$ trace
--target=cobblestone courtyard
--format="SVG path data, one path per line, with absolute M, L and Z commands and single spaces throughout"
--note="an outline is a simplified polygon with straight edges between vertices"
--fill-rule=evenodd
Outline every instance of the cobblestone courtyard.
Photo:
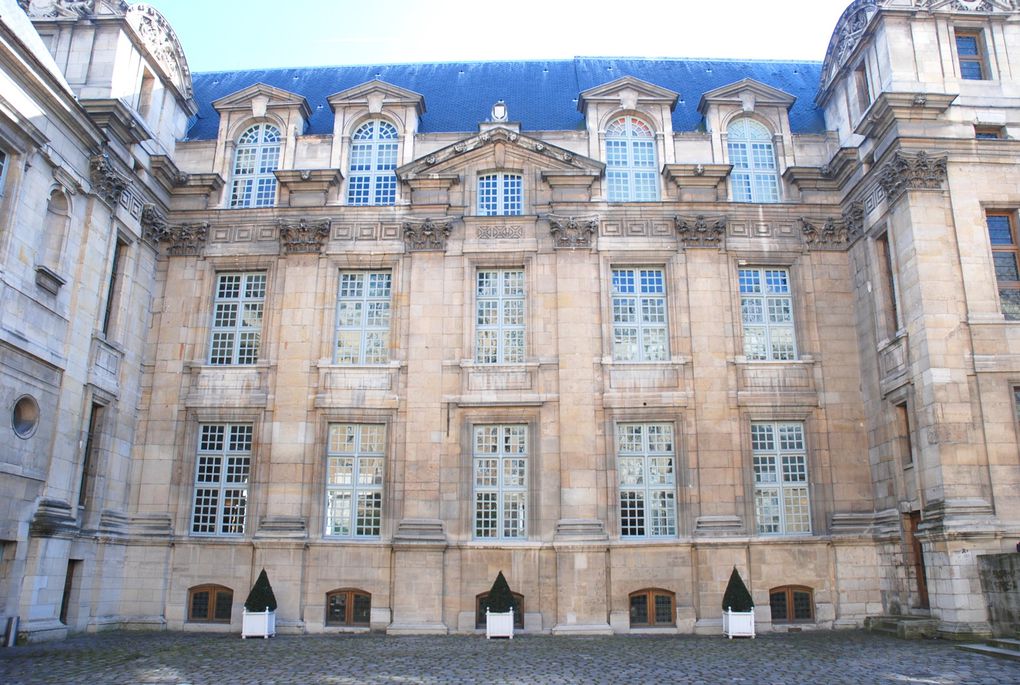
M 906 641 L 854 631 L 764 635 L 755 640 L 727 640 L 721 637 L 663 636 L 576 638 L 526 636 L 510 641 L 488 641 L 476 636 L 424 637 L 387 637 L 380 635 L 281 636 L 270 640 L 240 640 L 238 635 L 116 632 L 76 637 L 60 642 L 0 650 L 0 681 L 3 685 L 54 684 L 69 685 L 144 684 L 177 685 L 262 683 L 266 684 L 429 683 L 627 683 L 690 684 L 715 683 L 771 684 L 878 683 L 936 685 L 1020 683 L 1020 664 L 962 652 L 944 641 Z

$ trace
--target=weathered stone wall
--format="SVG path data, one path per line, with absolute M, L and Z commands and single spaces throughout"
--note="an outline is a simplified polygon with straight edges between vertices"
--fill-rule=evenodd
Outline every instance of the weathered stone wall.
M 1020 553 L 1008 553 L 1006 554 L 978 555 L 978 563 L 980 580 L 982 589 L 988 602 L 989 620 L 996 635 L 1011 635 L 1020 631 Z

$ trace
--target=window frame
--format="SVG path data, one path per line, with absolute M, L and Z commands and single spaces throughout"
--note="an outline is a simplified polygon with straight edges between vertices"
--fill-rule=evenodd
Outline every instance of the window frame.
M 331 540 L 377 540 L 381 538 L 384 520 L 389 423 L 381 421 L 366 421 L 354 422 L 332 421 L 326 427 L 325 456 L 323 530 L 324 538 Z M 347 515 L 347 532 L 335 532 L 334 518 L 331 514 L 331 493 L 349 493 L 349 511 Z M 372 527 L 375 532 L 362 532 L 359 522 L 364 516 L 360 507 L 360 498 L 362 494 L 376 495 L 377 507 L 366 507 L 365 512 L 374 509 L 375 515 Z M 350 483 L 331 483 L 330 470 L 331 460 L 351 458 Z M 345 427 L 351 427 L 356 429 L 352 451 L 345 452 L 334 449 L 333 431 Z M 366 483 L 360 482 L 362 461 L 377 460 L 381 463 L 381 471 L 377 482 Z M 363 429 L 367 427 L 381 428 L 381 450 L 363 450 Z
M 1020 321 L 1020 231 L 1018 227 L 1017 215 L 1015 211 L 994 210 L 985 210 L 985 224 L 991 252 L 993 272 L 995 277 L 997 297 L 999 302 L 999 310 L 1005 321 Z M 1010 243 L 997 242 L 993 237 L 991 219 L 1006 219 Z M 1000 278 L 1000 265 L 996 255 L 1011 255 L 1014 271 L 1017 276 L 1016 280 Z M 1016 299 L 1015 305 L 1016 313 L 1010 313 L 1004 293 L 1012 293 Z
M 532 425 L 529 421 L 479 422 L 470 425 L 469 433 L 471 462 L 470 470 L 471 486 L 471 540 L 478 542 L 492 542 L 525 541 L 529 539 L 530 516 L 530 481 L 532 470 Z M 491 520 L 493 535 L 480 535 L 479 531 L 491 529 L 481 525 L 488 522 L 480 518 L 482 499 L 480 495 L 495 495 L 495 507 L 492 511 Z M 511 485 L 506 484 L 507 462 L 513 459 L 523 459 L 523 473 L 518 477 L 519 483 Z M 479 452 L 479 433 L 487 429 L 497 430 L 493 452 Z M 483 477 L 479 461 L 492 460 L 496 462 L 494 469 L 495 483 L 479 483 Z M 523 434 L 520 440 L 521 451 L 513 452 L 507 445 L 507 429 L 522 429 Z M 520 495 L 518 516 L 507 518 L 507 495 Z M 516 520 L 516 534 L 508 534 L 509 526 Z
M 211 421 L 198 423 L 191 494 L 191 515 L 189 519 L 189 535 L 199 537 L 241 538 L 248 531 L 247 520 L 249 512 L 252 469 L 255 451 L 255 424 L 251 422 L 218 422 Z M 222 428 L 221 447 L 217 449 L 203 449 L 207 428 L 211 429 Z M 247 449 L 231 449 L 231 442 L 234 436 L 233 429 L 246 429 L 248 434 Z M 232 456 L 237 459 L 247 459 L 246 464 L 236 464 L 234 468 L 242 468 L 243 480 L 230 480 L 228 470 L 232 465 L 228 460 Z M 203 467 L 212 468 L 212 458 L 219 458 L 217 469 L 218 476 L 216 480 L 201 480 Z M 227 521 L 227 491 L 242 491 L 241 496 L 231 495 L 230 501 L 234 503 L 231 521 Z M 212 503 L 199 501 L 201 490 L 216 490 L 216 500 Z M 195 529 L 212 525 L 213 530 Z M 230 525 L 236 530 L 223 530 Z M 210 460 L 203 463 L 203 456 Z M 206 508 L 200 513 L 200 505 Z M 199 520 L 201 514 L 205 520 Z
M 629 113 L 619 113 L 613 115 L 607 122 L 604 135 L 605 185 L 606 201 L 610 203 L 643 202 L 657 202 L 661 200 L 660 173 L 658 140 L 655 128 L 647 118 Z M 650 163 L 641 163 L 649 155 L 638 155 L 639 149 L 644 147 L 650 140 Z M 623 131 L 619 135 L 611 130 L 622 121 Z M 618 163 L 614 151 L 617 147 L 622 153 Z M 647 131 L 649 135 L 643 135 L 640 131 Z
M 324 607 L 325 611 L 324 626 L 329 627 L 368 628 L 371 624 L 371 605 L 372 593 L 356 588 L 337 588 L 326 593 Z M 343 621 L 332 620 L 330 603 L 331 597 L 345 595 L 345 616 Z M 356 603 L 359 597 L 366 597 L 369 603 L 368 610 L 368 621 L 355 621 Z
M 476 210 L 478 216 L 522 216 L 524 212 L 524 178 L 523 173 L 516 171 L 492 171 L 478 174 L 476 178 Z M 483 183 L 490 179 L 494 182 L 491 194 L 483 192 Z M 508 187 L 510 181 L 516 181 L 515 188 Z M 491 202 L 482 203 L 485 197 L 491 197 Z
M 1002 140 L 1006 139 L 1004 127 L 1000 125 L 988 124 L 974 124 L 975 140 Z
M 401 136 L 399 127 L 385 118 L 377 117 L 359 123 L 353 130 L 349 138 L 346 185 L 344 196 L 345 204 L 351 206 L 392 206 L 396 204 L 399 189 L 395 171 L 399 163 Z M 372 130 L 365 137 L 359 138 L 359 134 L 370 126 Z M 389 138 L 389 130 L 384 130 L 384 126 L 392 129 L 393 135 Z M 359 167 L 367 165 L 365 169 L 354 169 L 356 163 Z
M 251 366 L 257 364 L 262 346 L 262 334 L 264 327 L 266 302 L 268 294 L 268 272 L 263 270 L 251 271 L 217 271 L 215 275 L 207 361 L 210 366 Z M 230 303 L 235 303 L 234 325 L 216 325 L 221 309 Z M 235 276 L 239 277 L 236 297 L 223 297 L 221 285 L 225 279 Z M 261 297 L 247 296 L 249 281 L 256 277 L 262 277 Z M 246 305 L 258 305 L 258 313 L 257 326 L 245 324 Z M 243 356 L 246 361 L 242 361 L 242 341 L 249 334 L 254 334 L 254 352 Z M 217 340 L 226 340 L 217 336 L 227 336 L 232 335 L 228 358 L 222 351 L 217 357 Z
M 283 140 L 282 129 L 272 121 L 262 121 L 246 127 L 237 138 L 231 161 L 230 192 L 228 199 L 228 207 L 232 209 L 275 207 L 278 187 L 275 171 L 279 169 L 283 155 Z M 251 151 L 251 172 L 239 171 L 242 154 Z M 249 133 L 257 129 L 255 141 L 242 142 Z M 245 187 L 246 182 L 251 183 Z
M 728 122 L 726 130 L 726 160 L 732 167 L 730 174 L 731 201 L 742 203 L 775 204 L 782 202 L 783 197 L 780 179 L 780 166 L 772 130 L 768 126 L 749 116 L 739 116 Z M 756 138 L 748 130 L 742 137 L 734 134 L 734 129 L 739 126 L 757 130 L 764 133 L 764 137 Z M 771 166 L 758 163 L 766 158 L 765 147 Z M 746 187 L 737 183 L 746 178 Z
M 610 305 L 612 324 L 611 356 L 613 361 L 622 363 L 635 362 L 668 362 L 670 358 L 670 338 L 668 302 L 668 285 L 665 268 L 661 266 L 615 266 L 610 266 Z M 624 312 L 618 309 L 618 300 L 634 300 L 634 321 L 630 322 L 619 320 L 619 315 Z M 652 274 L 657 272 L 662 289 L 658 292 L 643 292 L 644 272 Z M 617 353 L 625 349 L 621 334 L 626 329 L 634 329 L 634 355 L 629 357 Z M 661 352 L 658 357 L 647 350 L 648 334 L 652 331 L 661 331 Z M 645 321 L 646 305 L 654 302 L 661 302 L 661 311 L 662 321 Z M 618 290 L 618 274 L 622 275 L 630 271 L 635 290 L 631 294 Z
M 208 583 L 189 588 L 187 598 L 187 623 L 201 623 L 230 624 L 232 619 L 233 597 L 233 589 L 217 584 Z M 203 592 L 210 592 L 210 598 L 207 606 L 212 609 L 210 616 L 199 618 L 194 616 L 194 597 Z M 218 604 L 218 598 L 220 594 L 228 594 L 230 601 L 230 615 L 225 618 L 217 618 L 216 611 Z
M 334 328 L 334 342 L 332 356 L 334 364 L 348 366 L 382 366 L 387 364 L 391 359 L 389 346 L 393 320 L 393 273 L 391 269 L 341 269 L 338 274 L 336 316 Z M 345 331 L 359 332 L 355 359 L 349 354 L 341 355 L 341 337 Z M 361 307 L 358 325 L 343 325 L 342 309 L 345 303 L 359 303 Z M 362 276 L 361 295 L 344 297 L 345 277 Z M 385 325 L 371 325 L 372 315 L 372 306 L 385 304 L 386 320 Z M 386 276 L 386 296 L 373 295 L 372 278 Z M 375 334 L 381 342 L 382 355 L 370 354 L 369 342 Z
M 957 64 L 961 80 L 978 81 L 985 81 L 990 80 L 990 68 L 987 58 L 988 51 L 984 38 L 984 31 L 979 28 L 954 27 L 954 35 L 953 46 L 956 54 Z M 965 54 L 961 52 L 960 40 L 974 40 L 974 54 Z M 977 64 L 978 74 L 976 78 L 965 74 L 965 65 L 973 65 Z
M 676 628 L 676 593 L 662 588 L 644 588 L 633 592 L 628 595 L 628 615 L 630 628 Z M 662 623 L 658 622 L 656 615 L 656 597 L 667 597 L 670 602 L 670 621 Z M 645 608 L 647 621 L 643 623 L 634 621 L 634 599 L 644 596 L 646 600 Z
M 528 276 L 526 267 L 499 267 L 476 267 L 473 281 L 474 308 L 473 359 L 476 364 L 489 366 L 525 364 L 527 359 Z M 496 274 L 495 294 L 483 294 L 482 278 L 484 274 Z M 515 292 L 507 293 L 507 277 L 512 274 L 519 274 L 519 295 Z M 520 302 L 519 317 L 515 317 L 509 303 Z M 495 323 L 479 323 L 483 319 L 490 321 L 492 312 L 495 312 Z M 519 323 L 507 323 L 508 319 L 519 319 Z M 487 339 L 494 340 L 494 346 Z
M 753 497 L 752 502 L 755 525 L 755 534 L 761 536 L 807 536 L 813 533 L 810 465 L 806 423 L 802 420 L 751 420 L 749 427 Z M 801 514 L 806 529 L 791 530 L 789 519 L 791 515 L 790 509 L 798 503 L 787 503 L 787 493 L 803 488 L 802 500 L 799 504 L 804 508 Z M 781 427 L 798 427 L 800 447 L 783 449 Z M 772 433 L 773 449 L 759 449 L 756 444 L 756 427 L 769 427 Z M 787 480 L 786 459 L 799 459 L 803 474 L 803 480 Z M 767 521 L 763 515 L 766 510 L 763 501 L 767 490 L 775 490 L 773 505 L 775 513 L 773 521 Z M 773 459 L 774 481 L 760 478 L 766 472 L 766 459 Z M 767 530 L 773 526 L 776 530 Z
M 743 357 L 749 362 L 793 362 L 800 358 L 797 337 L 796 303 L 794 299 L 794 282 L 792 269 L 784 265 L 759 265 L 737 264 L 737 292 L 740 315 Z M 776 301 L 787 300 L 788 321 L 771 321 L 770 300 Z M 769 290 L 768 272 L 781 273 L 785 274 L 786 292 Z M 789 331 L 788 352 L 777 353 L 773 332 Z M 761 321 L 749 320 L 746 300 L 761 300 Z M 745 291 L 745 273 L 756 272 L 760 291 Z M 762 352 L 759 354 L 752 345 L 754 340 L 749 337 L 749 330 L 761 329 Z
M 858 107 L 858 116 L 862 115 L 866 112 L 873 102 L 870 85 L 868 79 L 868 74 L 866 61 L 862 59 L 853 70 L 853 76 L 854 86 Z
M 771 620 L 773 624 L 803 624 L 815 622 L 816 613 L 813 588 L 801 585 L 785 585 L 769 589 L 769 603 Z M 810 617 L 806 618 L 796 618 L 796 608 L 795 597 L 797 593 L 807 594 L 809 598 Z M 786 617 L 781 619 L 775 618 L 775 606 L 773 606 L 773 595 L 784 593 L 784 598 L 786 610 Z
M 676 425 L 671 421 L 662 421 L 619 420 L 614 422 L 614 443 L 619 535 L 621 539 L 634 540 L 662 540 L 675 539 L 679 533 L 678 455 Z M 652 460 L 669 458 L 671 482 L 653 483 L 652 474 Z M 668 428 L 669 451 L 651 449 L 650 431 L 651 427 Z M 625 511 L 638 512 L 635 507 L 624 508 L 624 493 L 640 495 L 640 522 L 636 519 L 629 525 L 625 523 Z M 628 426 L 641 428 L 640 440 L 641 444 L 638 450 L 625 450 L 623 443 L 624 431 Z M 623 483 L 627 470 L 623 468 L 625 459 L 640 463 L 641 473 L 633 483 Z M 657 515 L 653 505 L 655 493 L 667 495 L 664 501 L 673 503 L 671 507 L 666 506 L 664 515 Z M 666 525 L 666 532 L 656 533 L 650 532 L 654 527 Z M 640 532 L 626 532 L 636 526 L 640 526 Z

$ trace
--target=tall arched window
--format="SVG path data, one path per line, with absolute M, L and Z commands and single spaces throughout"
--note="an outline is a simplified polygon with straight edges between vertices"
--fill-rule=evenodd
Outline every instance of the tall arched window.
M 610 122 L 606 129 L 607 199 L 611 202 L 657 201 L 659 196 L 657 159 L 654 133 L 647 123 L 633 116 L 623 115 Z
M 236 208 L 274 206 L 276 196 L 277 182 L 274 172 L 278 167 L 281 148 L 281 138 L 279 128 L 267 123 L 262 123 L 250 127 L 239 137 L 234 160 L 230 206 Z
M 398 131 L 391 123 L 381 120 L 374 120 L 361 125 L 352 136 L 352 140 L 348 178 L 347 203 L 353 205 L 391 205 L 395 203 L 397 182 L 394 171 L 397 165 L 398 143 Z
M 733 201 L 740 202 L 774 203 L 779 201 L 777 166 L 771 134 L 765 126 L 749 118 L 740 118 L 730 124 L 727 131 L 727 141 L 729 161 L 733 166 L 731 177 Z

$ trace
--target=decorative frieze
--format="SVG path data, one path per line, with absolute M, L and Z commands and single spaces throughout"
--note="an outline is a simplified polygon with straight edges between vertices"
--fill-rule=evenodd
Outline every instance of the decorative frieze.
M 895 201 L 905 190 L 940 190 L 947 174 L 947 155 L 931 156 L 923 151 L 913 154 L 897 151 L 892 160 L 881 170 L 879 182 L 890 201 Z
M 90 164 L 90 179 L 95 193 L 108 204 L 112 207 L 116 206 L 127 187 L 127 182 L 121 175 L 117 173 L 111 160 L 107 153 L 103 153 L 92 156 Z
M 841 219 L 830 217 L 823 220 L 804 217 L 800 218 L 804 242 L 809 249 L 824 250 L 840 250 L 846 248 L 849 243 L 849 230 L 845 222 Z
M 406 247 L 408 251 L 445 251 L 447 240 L 452 230 L 452 219 L 446 219 L 434 220 L 427 218 L 421 221 L 406 221 L 402 225 Z
M 207 240 L 209 227 L 209 222 L 199 222 L 170 225 L 163 223 L 159 229 L 154 228 L 151 234 L 156 241 L 168 243 L 168 254 L 174 256 L 199 255 Z
M 503 240 L 507 239 L 518 240 L 523 239 L 524 235 L 524 227 L 520 224 L 484 224 L 476 227 L 476 235 L 479 240 Z
M 592 246 L 592 237 L 598 230 L 601 221 L 597 215 L 582 217 L 563 216 L 550 214 L 546 217 L 550 225 L 550 231 L 556 248 L 587 248 Z
M 684 216 L 678 215 L 673 218 L 680 244 L 686 247 L 720 247 L 725 236 L 727 221 L 725 216 L 718 215 L 710 216 L 701 215 L 693 216 Z
M 277 224 L 279 228 L 280 244 L 285 254 L 316 254 L 320 252 L 330 232 L 330 219 L 311 221 L 303 218 L 295 221 L 278 220 Z

